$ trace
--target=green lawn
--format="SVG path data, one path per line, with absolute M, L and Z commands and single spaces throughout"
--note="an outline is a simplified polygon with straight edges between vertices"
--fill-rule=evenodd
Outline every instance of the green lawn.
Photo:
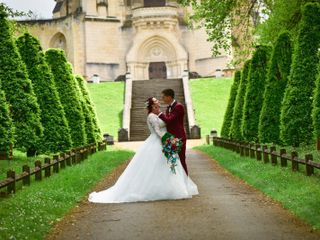
M 90 92 L 90 96 L 95 105 L 96 110 L 99 122 L 99 125 L 103 133 L 108 133 L 112 135 L 117 139 L 117 133 L 122 124 L 122 115 L 124 100 L 124 82 L 105 82 L 107 83 L 93 84 L 88 84 L 89 92 Z
M 205 79 L 200 79 L 190 80 L 190 85 L 193 103 L 193 107 L 195 110 L 195 115 L 197 124 L 201 127 L 202 138 L 209 134 L 211 129 L 215 128 L 219 135 L 222 125 L 223 119 L 228 102 L 231 86 L 234 81 L 230 78 L 207 78 Z
M 12 197 L 0 199 L 0 239 L 44 239 L 44 237 L 55 223 L 61 219 L 66 213 L 77 205 L 82 199 L 87 197 L 88 194 L 98 181 L 113 170 L 116 167 L 123 163 L 134 154 L 128 151 L 116 150 L 112 148 L 110 150 L 99 152 L 91 156 L 86 160 L 76 166 L 68 167 L 57 174 L 52 175 L 51 177 L 40 182 L 33 182 L 30 186 L 20 190 Z
M 206 153 L 214 159 L 219 162 L 219 164 L 233 174 L 239 177 L 255 188 L 260 190 L 273 199 L 281 203 L 284 207 L 292 212 L 297 216 L 317 229 L 320 229 L 320 187 L 319 189 L 320 179 L 318 173 L 316 176 L 308 177 L 301 172 L 292 172 L 290 166 L 286 168 L 282 168 L 278 166 L 273 166 L 270 164 L 264 164 L 253 159 L 245 157 L 240 157 L 239 154 L 233 152 L 222 148 L 206 145 L 194 148 Z

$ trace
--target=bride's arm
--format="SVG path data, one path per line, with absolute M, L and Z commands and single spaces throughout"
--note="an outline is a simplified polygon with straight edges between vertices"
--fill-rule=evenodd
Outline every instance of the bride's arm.
M 149 121 L 151 125 L 151 127 L 155 130 L 156 134 L 160 137 L 160 140 L 164 134 L 165 133 L 161 132 L 160 127 L 160 122 L 157 116 L 153 115 L 149 117 Z

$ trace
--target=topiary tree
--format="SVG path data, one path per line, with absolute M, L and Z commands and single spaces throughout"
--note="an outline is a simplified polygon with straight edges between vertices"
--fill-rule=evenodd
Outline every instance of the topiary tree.
M 292 55 L 292 43 L 288 32 L 283 32 L 285 33 L 280 34 L 276 42 L 272 53 L 269 71 L 268 71 L 266 87 L 264 95 L 264 99 L 260 116 L 259 123 L 259 141 L 266 143 L 275 143 L 280 144 L 280 120 L 281 106 L 290 70 Z
M 302 11 L 303 15 L 300 25 L 300 29 L 293 56 L 291 71 L 282 106 L 281 115 L 281 123 L 280 134 L 281 138 L 286 145 L 298 146 L 303 143 L 308 144 L 313 140 L 313 124 L 311 115 L 312 111 L 312 97 L 315 86 L 317 71 L 317 67 L 319 62 L 320 32 L 320 5 L 317 3 L 309 3 L 304 6 Z
M 317 140 L 317 150 L 320 150 L 320 63 L 318 67 L 319 72 L 318 77 L 316 83 L 316 89 L 314 94 L 313 105 L 313 110 L 312 114 L 314 129 L 314 133 Z
M 230 95 L 227 108 L 224 117 L 224 119 L 221 131 L 221 136 L 225 137 L 229 137 L 230 136 L 230 132 L 232 121 L 235 103 L 236 98 L 238 90 L 241 77 L 241 73 L 240 71 L 236 71 L 234 77 L 234 81 L 230 91 Z
M 37 152 L 39 139 L 42 135 L 43 129 L 40 120 L 40 109 L 30 80 L 27 75 L 26 68 L 20 56 L 12 36 L 6 12 L 3 5 L 0 5 L 0 80 L 7 100 L 11 107 L 12 112 L 11 112 L 13 121 L 15 128 L 15 147 L 26 150 L 28 156 L 32 156 Z
M 86 124 L 86 128 L 87 138 L 89 143 L 93 143 L 98 141 L 101 140 L 101 131 L 98 125 L 98 123 L 96 113 L 94 109 L 94 105 L 90 98 L 90 97 L 85 81 L 80 75 L 76 75 L 75 78 L 77 82 L 79 87 L 80 95 L 82 99 L 83 110 L 85 118 Z
M 8 156 L 10 148 L 10 145 L 13 144 L 13 130 L 14 130 L 11 117 L 10 118 L 9 107 L 6 101 L 6 99 L 4 93 L 1 89 L 1 85 L 0 87 L 0 137 L 0 155 L 3 155 Z
M 267 73 L 268 59 L 270 51 L 270 48 L 266 46 L 259 46 L 253 55 L 250 69 L 248 77 L 248 81 L 245 99 L 244 102 L 243 116 L 242 125 L 242 133 L 245 140 L 250 141 L 258 141 L 258 132 L 259 118 L 262 106 L 263 100 L 263 93 L 264 95 L 266 77 Z
M 44 135 L 41 142 L 41 145 L 44 152 L 57 152 L 70 149 L 72 145 L 72 141 L 68 124 L 54 81 L 54 78 L 45 59 L 39 40 L 34 37 L 29 33 L 25 33 L 17 39 L 16 43 L 21 56 L 27 67 L 28 73 L 33 85 L 41 110 L 41 122 L 44 128 Z
M 63 50 L 59 49 L 49 49 L 45 54 L 47 62 L 54 76 L 55 84 L 58 90 L 59 96 L 64 109 L 69 126 L 72 140 L 74 147 L 80 146 L 86 144 L 85 122 L 81 106 L 80 98 L 77 87 L 76 82 L 73 76 L 71 65 L 67 61 Z
M 241 78 L 235 102 L 233 113 L 232 121 L 230 129 L 230 137 L 233 139 L 239 140 L 243 140 L 242 132 L 241 130 L 242 122 L 243 110 L 244 100 L 246 92 L 247 82 L 249 70 L 250 70 L 251 60 L 247 60 L 244 65 L 241 76 Z

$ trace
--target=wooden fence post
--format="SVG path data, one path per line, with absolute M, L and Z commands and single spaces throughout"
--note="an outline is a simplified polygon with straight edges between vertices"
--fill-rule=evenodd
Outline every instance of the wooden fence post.
M 273 166 L 277 165 L 277 157 L 276 153 L 277 155 L 276 151 L 276 147 L 275 146 L 271 146 L 270 149 L 271 158 L 271 162 Z
M 261 161 L 262 157 L 261 156 L 261 145 L 260 144 L 256 144 L 256 159 L 259 161 Z
M 269 159 L 268 146 L 267 145 L 263 145 L 262 149 L 263 151 L 263 159 L 264 163 L 269 163 Z
M 7 187 L 7 192 L 8 194 L 13 193 L 17 192 L 16 191 L 16 176 L 15 171 L 11 170 L 8 170 L 7 173 L 7 178 L 11 178 L 13 180 Z
M 313 161 L 313 155 L 311 154 L 307 154 L 306 156 L 305 154 L 306 169 L 306 175 L 309 176 L 313 175 L 314 173 L 314 168 L 309 162 L 309 161 Z
M 41 181 L 42 179 L 42 174 L 41 161 L 36 161 L 35 164 L 35 172 L 36 170 L 35 175 L 35 180 L 37 181 Z
M 296 151 L 292 151 L 291 155 L 292 165 L 292 171 L 298 171 L 299 169 L 299 164 L 297 160 L 296 162 L 296 158 L 298 158 L 298 153 Z
M 287 167 L 287 158 L 285 157 L 286 153 L 286 149 L 280 149 L 280 153 L 281 159 L 280 157 L 281 161 L 281 166 L 283 167 Z
M 60 165 L 60 168 L 63 169 L 66 167 L 65 155 L 67 154 L 64 153 L 60 153 L 59 161 Z
M 240 156 L 244 156 L 245 155 L 245 151 L 244 144 L 243 142 L 240 142 Z
M 254 144 L 249 143 L 251 144 L 249 144 L 250 148 L 250 158 L 255 158 L 255 155 Z
M 248 157 L 249 157 L 250 153 L 250 145 L 247 143 L 245 143 L 245 156 Z
M 23 165 L 22 170 L 22 172 L 27 174 L 28 175 L 24 176 L 22 180 L 24 186 L 25 185 L 30 185 L 30 167 L 27 165 Z
M 51 168 L 50 163 L 51 165 L 51 159 L 49 158 L 45 158 L 44 161 L 46 166 L 45 169 L 45 177 L 50 177 L 51 175 Z
M 54 173 L 58 173 L 59 171 L 59 156 L 58 155 L 54 155 L 53 158 L 53 163 L 54 161 L 53 166 L 53 171 Z
M 71 158 L 71 152 L 69 151 L 67 151 L 65 155 L 66 162 L 67 166 L 71 166 L 72 165 Z

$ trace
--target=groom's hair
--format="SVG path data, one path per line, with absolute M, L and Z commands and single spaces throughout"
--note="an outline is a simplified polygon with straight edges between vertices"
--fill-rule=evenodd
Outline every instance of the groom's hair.
M 163 95 L 165 96 L 169 96 L 173 98 L 175 97 L 175 93 L 173 89 L 164 89 L 162 92 Z

